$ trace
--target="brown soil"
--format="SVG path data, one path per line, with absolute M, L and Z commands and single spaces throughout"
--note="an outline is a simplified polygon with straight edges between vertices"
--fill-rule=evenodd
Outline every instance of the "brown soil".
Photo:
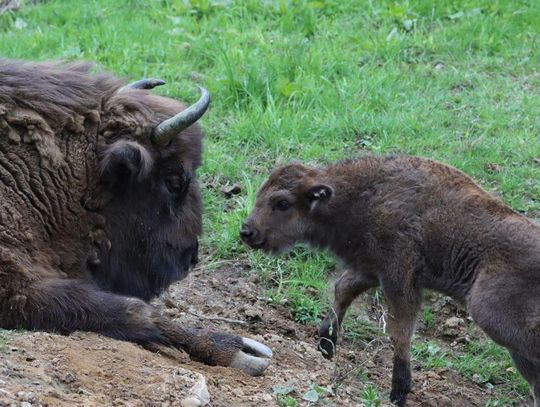
M 360 394 L 366 383 L 373 383 L 381 393 L 382 405 L 387 405 L 391 371 L 391 348 L 385 336 L 359 346 L 341 343 L 335 360 L 327 361 L 316 351 L 315 328 L 295 323 L 285 308 L 268 305 L 261 296 L 257 278 L 246 273 L 239 264 L 231 264 L 213 272 L 195 271 L 185 280 L 170 288 L 168 295 L 156 302 L 170 317 L 182 324 L 196 325 L 234 333 L 256 339 L 270 346 L 274 352 L 273 363 L 263 377 L 252 378 L 234 369 L 207 366 L 191 361 L 181 352 L 167 350 L 160 354 L 152 353 L 137 346 L 88 333 L 78 333 L 68 337 L 42 333 L 10 333 L 8 346 L 0 356 L 0 406 L 179 406 L 203 375 L 206 379 L 211 399 L 209 406 L 277 406 L 275 391 L 292 389 L 288 396 L 296 398 L 299 406 L 316 405 L 301 398 L 313 385 L 327 389 L 320 394 L 318 405 L 341 406 L 361 406 Z M 482 406 L 489 397 L 487 390 L 449 370 L 425 371 L 415 368 L 413 375 L 413 392 L 409 398 L 411 406 Z M 355 306 L 365 313 L 370 304 L 360 302 Z

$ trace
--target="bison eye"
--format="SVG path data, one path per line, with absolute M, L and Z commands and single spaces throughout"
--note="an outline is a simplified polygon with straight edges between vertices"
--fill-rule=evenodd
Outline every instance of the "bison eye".
M 289 209 L 291 205 L 290 204 L 287 200 L 281 200 L 276 204 L 276 208 L 281 211 L 285 211 Z
M 165 177 L 163 181 L 166 187 L 171 194 L 179 194 L 185 191 L 190 181 L 189 177 L 184 173 L 182 176 L 178 175 L 172 175 Z

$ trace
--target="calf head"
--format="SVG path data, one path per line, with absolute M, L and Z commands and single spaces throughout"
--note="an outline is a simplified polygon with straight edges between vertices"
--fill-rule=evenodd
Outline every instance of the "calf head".
M 194 123 L 205 111 L 209 102 L 208 94 L 202 89 L 201 100 L 187 109 L 171 99 L 151 95 L 143 91 L 122 89 L 117 95 L 113 96 L 106 107 L 107 114 L 101 128 L 103 141 L 99 147 L 97 200 L 100 201 L 98 211 L 105 221 L 103 238 L 97 241 L 95 251 L 88 259 L 88 268 L 100 286 L 112 291 L 135 296 L 148 300 L 157 295 L 172 282 L 184 277 L 188 270 L 197 260 L 198 236 L 201 232 L 201 200 L 195 176 L 195 172 L 201 161 L 201 130 Z
M 308 241 L 316 226 L 316 219 L 327 210 L 333 196 L 333 188 L 324 181 L 322 173 L 318 170 L 295 163 L 274 170 L 268 179 L 263 184 L 257 193 L 255 205 L 240 231 L 241 239 L 252 248 L 259 249 L 269 253 L 277 254 L 287 251 L 296 243 Z

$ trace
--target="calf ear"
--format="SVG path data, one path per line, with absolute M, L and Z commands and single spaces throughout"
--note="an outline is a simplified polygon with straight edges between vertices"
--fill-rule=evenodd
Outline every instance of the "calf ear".
M 333 190 L 330 186 L 322 184 L 317 185 L 313 186 L 307 191 L 307 195 L 311 211 L 313 210 L 318 206 L 329 201 L 333 195 Z
M 153 164 L 153 159 L 149 151 L 143 146 L 137 142 L 124 140 L 120 140 L 106 147 L 100 155 L 100 178 L 102 183 L 116 190 L 123 189 L 134 182 L 141 181 L 149 175 Z

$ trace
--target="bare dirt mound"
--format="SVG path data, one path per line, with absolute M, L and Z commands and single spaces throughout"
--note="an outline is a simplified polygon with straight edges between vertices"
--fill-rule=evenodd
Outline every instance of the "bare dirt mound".
M 233 369 L 206 366 L 190 360 L 180 352 L 168 350 L 160 354 L 152 353 L 130 344 L 87 333 L 78 333 L 69 337 L 42 333 L 17 333 L 9 335 L 9 343 L 0 356 L 0 406 L 178 406 L 200 385 L 201 375 L 205 377 L 210 396 L 209 406 L 262 406 L 295 405 L 362 406 L 361 391 L 367 383 L 373 383 L 384 392 L 382 405 L 386 405 L 390 382 L 392 353 L 387 340 L 383 339 L 362 348 L 352 348 L 346 343 L 342 344 L 334 361 L 326 361 L 316 350 L 315 329 L 294 323 L 287 309 L 267 305 L 261 298 L 257 278 L 246 275 L 241 266 L 233 264 L 210 273 L 198 269 L 185 280 L 171 287 L 170 292 L 155 304 L 178 323 L 217 329 L 257 339 L 271 347 L 274 352 L 273 362 L 264 376 L 253 378 Z M 413 371 L 414 391 L 410 397 L 410 406 L 483 406 L 488 398 L 485 390 L 445 369 L 434 371 Z M 285 404 L 288 396 L 297 400 L 297 404 Z

